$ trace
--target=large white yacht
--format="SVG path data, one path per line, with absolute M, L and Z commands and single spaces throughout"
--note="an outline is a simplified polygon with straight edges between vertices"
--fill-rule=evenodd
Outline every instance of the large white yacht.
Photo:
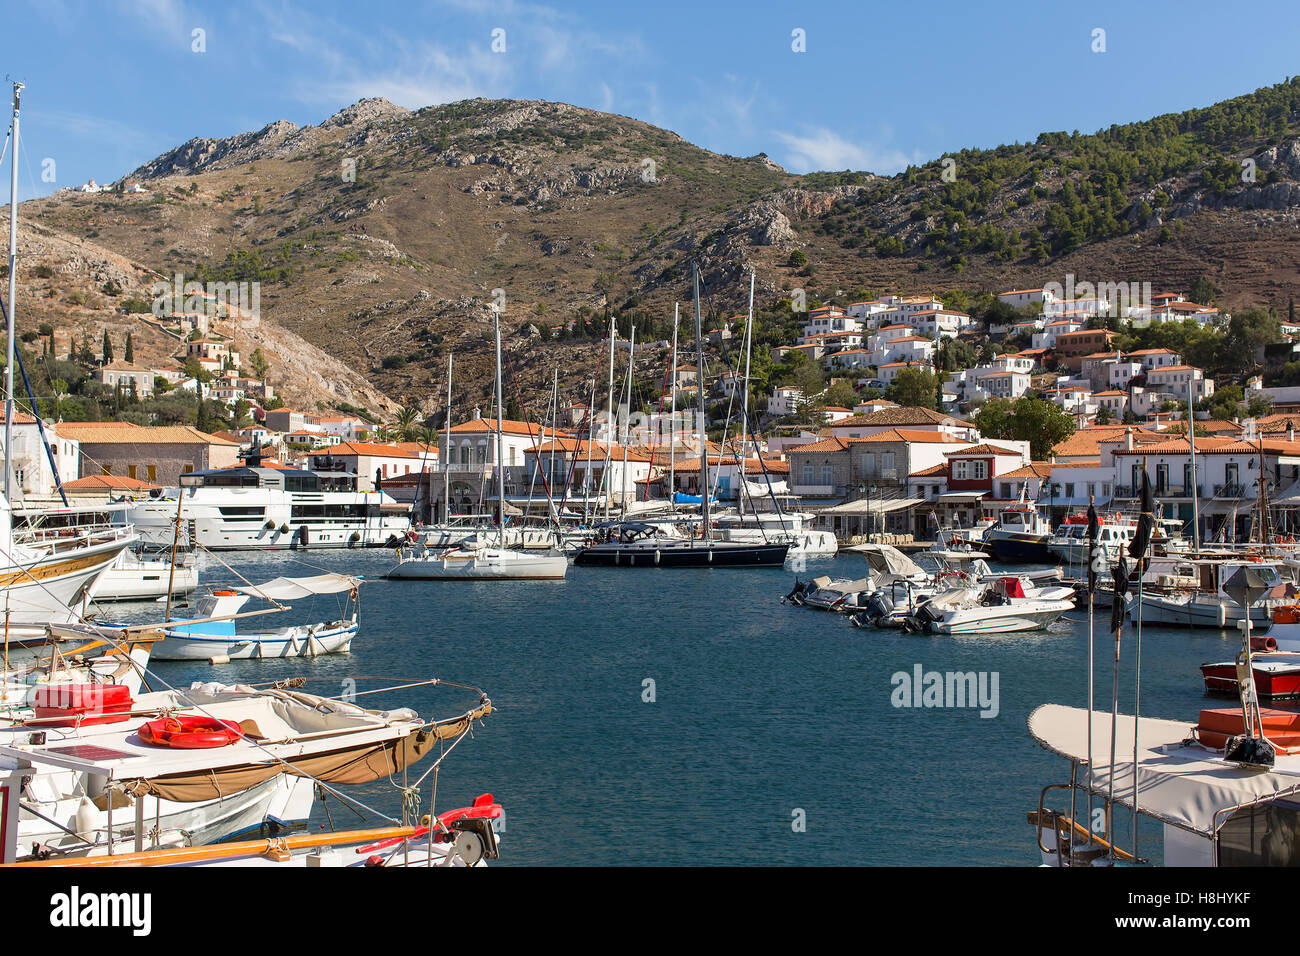
M 259 456 L 253 454 L 243 466 L 182 474 L 179 488 L 159 497 L 137 500 L 127 515 L 142 537 L 154 544 L 170 542 L 179 510 L 182 527 L 194 544 L 210 550 L 368 547 L 394 545 L 410 529 L 409 509 L 382 491 L 357 491 L 357 477 L 351 473 L 262 467 Z

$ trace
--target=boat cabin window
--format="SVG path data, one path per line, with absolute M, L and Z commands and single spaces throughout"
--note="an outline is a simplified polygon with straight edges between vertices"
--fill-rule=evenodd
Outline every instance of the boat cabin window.
M 1218 866 L 1300 866 L 1300 804 L 1286 800 L 1275 801 L 1236 811 L 1219 830 Z

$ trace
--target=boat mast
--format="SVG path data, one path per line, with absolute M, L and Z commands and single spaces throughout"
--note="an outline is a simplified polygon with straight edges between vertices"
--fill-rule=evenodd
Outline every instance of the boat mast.
M 737 498 L 739 515 L 744 516 L 746 446 L 749 426 L 748 417 L 750 358 L 752 343 L 753 308 L 756 271 L 751 268 L 751 283 L 749 297 L 749 306 L 745 332 L 745 367 L 742 396 L 741 435 L 740 464 L 739 472 L 740 484 Z
M 13 472 L 12 449 L 12 426 L 14 409 L 13 386 L 13 369 L 15 362 L 15 320 L 17 220 L 18 154 L 20 99 L 24 84 L 15 81 L 13 88 L 11 179 L 9 238 L 9 259 L 7 325 L 7 357 L 5 373 L 5 413 L 4 450 L 5 468 L 3 489 L 6 500 L 11 500 L 11 485 Z
M 556 450 L 555 446 L 558 438 L 558 364 L 553 371 L 553 403 L 551 451 L 549 466 L 549 477 L 547 483 L 548 501 L 554 522 L 557 529 L 559 525 L 559 515 L 554 499 L 555 463 Z M 544 430 L 539 440 L 545 440 Z
M 1194 552 L 1199 552 L 1200 548 L 1199 515 L 1199 494 L 1194 435 L 1194 413 L 1192 397 L 1193 396 L 1191 376 L 1189 374 L 1188 389 L 1188 433 L 1193 486 L 1191 492 L 1193 515 L 1193 536 Z
M 700 444 L 701 468 L 701 479 L 700 486 L 702 506 L 702 518 L 701 537 L 706 543 L 710 537 L 710 522 L 707 436 L 704 400 L 704 391 L 702 385 L 698 389 L 698 433 Z M 693 265 L 694 302 L 698 381 L 702 381 L 704 368 L 702 325 L 700 301 L 700 285 L 698 263 Z
M 628 412 L 624 422 L 623 433 L 623 455 L 621 485 L 621 501 L 624 517 L 626 517 L 628 499 L 627 495 L 628 443 L 630 439 L 630 406 L 632 395 L 635 334 L 636 328 L 632 324 L 629 345 L 629 366 L 627 376 L 627 400 L 626 405 Z
M 609 339 L 610 343 L 609 364 L 609 381 L 607 405 L 607 419 L 604 462 L 601 485 L 606 489 L 605 496 L 605 520 L 609 521 L 609 510 L 610 500 L 608 474 L 609 466 L 610 436 L 614 427 L 613 405 L 615 318 L 612 312 L 610 316 Z
M 583 484 L 584 498 L 584 509 L 583 522 L 585 526 L 589 518 L 589 514 L 591 483 L 592 444 L 594 437 L 593 429 L 594 423 L 594 401 L 597 378 L 593 377 L 590 402 L 585 414 L 585 422 L 587 437 L 587 453 Z M 578 454 L 575 450 L 575 461 Z
M 500 544 L 503 548 L 505 544 L 505 507 L 503 457 L 503 439 L 502 370 L 499 310 L 494 310 L 494 327 L 496 370 L 497 433 L 496 440 L 496 463 L 499 507 L 499 523 L 501 534 Z
M 675 511 L 675 404 L 677 372 L 677 355 L 679 312 L 678 303 L 674 302 L 674 317 L 670 382 L 670 425 L 669 448 L 670 461 L 669 466 L 669 482 L 668 491 L 670 503 Z
M 444 521 L 449 522 L 451 517 L 450 482 L 450 469 L 452 454 L 451 436 L 453 355 L 449 352 L 448 361 L 448 382 L 445 430 L 446 428 L 446 443 L 447 457 L 444 463 Z

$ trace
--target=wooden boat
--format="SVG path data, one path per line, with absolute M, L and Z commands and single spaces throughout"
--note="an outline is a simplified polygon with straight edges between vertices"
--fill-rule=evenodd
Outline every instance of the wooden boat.
M 231 660 L 313 656 L 348 651 L 358 631 L 358 597 L 361 580 L 347 575 L 325 573 L 315 576 L 295 578 L 281 577 L 260 585 L 216 589 L 196 604 L 195 621 L 176 620 L 163 625 L 164 640 L 153 651 L 157 660 L 204 660 L 214 663 L 224 663 Z M 283 609 L 280 602 L 336 593 L 347 593 L 346 605 L 340 617 L 334 620 L 260 631 L 238 631 L 235 618 L 251 597 L 268 601 Z

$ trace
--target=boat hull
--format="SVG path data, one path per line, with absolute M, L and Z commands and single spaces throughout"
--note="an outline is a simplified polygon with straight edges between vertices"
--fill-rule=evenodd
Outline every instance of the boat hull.
M 1048 548 L 1049 537 L 1045 535 L 990 530 L 985 536 L 984 543 L 985 550 L 990 551 L 997 560 L 1006 563 L 1046 563 L 1051 561 L 1051 554 Z
M 386 574 L 388 578 L 398 579 L 441 580 L 560 580 L 567 576 L 568 560 L 564 555 L 530 554 L 523 552 L 501 552 L 495 548 L 488 551 L 411 557 L 403 559 Z
M 930 624 L 932 632 L 949 635 L 1011 633 L 1045 629 L 1061 617 L 1071 606 L 1068 602 L 1057 602 L 1058 606 L 1048 608 L 984 607 L 958 610 L 946 613 L 942 618 Z
M 1252 668 L 1257 696 L 1262 700 L 1287 700 L 1300 699 L 1300 664 L 1290 663 L 1260 662 Z M 1235 662 L 1205 663 L 1201 668 L 1206 691 L 1212 694 L 1237 697 L 1239 690 Z
M 219 661 L 272 658 L 308 657 L 347 652 L 359 629 L 356 623 L 345 625 L 289 628 L 279 632 L 238 636 L 220 635 L 207 636 L 173 631 L 164 631 L 165 639 L 154 647 L 153 658 L 157 660 L 186 660 Z
M 781 567 L 785 562 L 790 546 L 786 544 L 764 545 L 723 545 L 715 543 L 685 542 L 680 544 L 670 542 L 660 546 L 615 547 L 599 545 L 581 550 L 574 557 L 574 564 L 586 566 L 640 568 Z

